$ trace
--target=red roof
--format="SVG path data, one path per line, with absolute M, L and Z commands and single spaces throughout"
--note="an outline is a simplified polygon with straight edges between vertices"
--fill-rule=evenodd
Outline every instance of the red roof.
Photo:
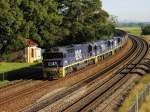
M 38 44 L 34 42 L 34 41 L 30 39 L 26 39 L 26 42 L 27 46 L 38 46 Z

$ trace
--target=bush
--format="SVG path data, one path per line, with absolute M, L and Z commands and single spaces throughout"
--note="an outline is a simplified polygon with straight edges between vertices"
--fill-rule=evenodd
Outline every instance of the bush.
M 150 33 L 150 25 L 145 25 L 147 26 L 142 27 L 142 35 L 149 35 Z

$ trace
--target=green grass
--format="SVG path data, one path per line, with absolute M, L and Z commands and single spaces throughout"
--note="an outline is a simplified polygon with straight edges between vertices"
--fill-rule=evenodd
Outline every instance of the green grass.
M 34 64 L 22 63 L 11 63 L 3 62 L 1 63 L 0 64 L 0 73 L 9 72 L 10 71 L 17 70 L 22 68 L 29 67 Z
M 135 100 L 137 95 L 143 91 L 145 87 L 150 81 L 150 74 L 148 74 L 144 76 L 140 81 L 131 91 L 123 103 L 123 104 L 119 110 L 119 112 L 127 112 L 127 111 L 131 105 L 132 105 Z
M 139 111 L 140 112 L 150 112 L 150 106 L 149 108 L 150 104 L 150 95 L 148 96 L 147 96 L 145 101 L 142 105 Z
M 141 36 L 141 28 L 139 27 L 119 27 L 117 28 L 125 31 L 126 31 L 131 34 L 138 36 Z
M 5 80 L 4 81 L 0 81 L 0 86 L 7 84 L 9 81 Z

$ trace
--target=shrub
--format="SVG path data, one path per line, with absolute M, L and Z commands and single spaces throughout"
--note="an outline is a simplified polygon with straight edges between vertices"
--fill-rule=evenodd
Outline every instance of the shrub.
M 142 35 L 149 35 L 150 33 L 150 25 L 145 25 L 147 26 L 142 27 Z

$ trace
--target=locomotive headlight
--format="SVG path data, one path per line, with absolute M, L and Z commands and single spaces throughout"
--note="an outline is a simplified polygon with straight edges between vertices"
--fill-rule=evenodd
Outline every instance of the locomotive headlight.
M 57 62 L 53 61 L 55 62 L 48 62 L 48 65 L 49 67 L 53 66 L 57 66 Z

